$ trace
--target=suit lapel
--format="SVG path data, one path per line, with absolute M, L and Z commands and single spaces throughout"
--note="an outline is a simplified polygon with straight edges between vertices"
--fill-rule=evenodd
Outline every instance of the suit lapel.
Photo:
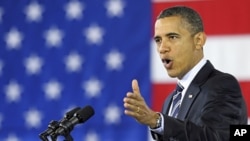
M 197 96 L 198 96 L 200 89 L 199 87 L 195 87 L 194 85 L 190 85 L 190 86 L 186 92 L 185 97 L 183 99 L 179 113 L 177 117 L 179 119 L 184 120 L 192 104 Z
M 214 69 L 213 65 L 209 62 L 211 61 L 207 61 L 207 62 L 201 69 L 191 83 L 189 87 L 186 92 L 185 96 L 182 102 L 180 110 L 178 115 L 177 118 L 183 120 L 185 119 L 190 108 L 192 104 L 196 98 L 200 93 L 200 88 L 202 84 L 206 81 L 210 74 Z
M 183 99 L 179 113 L 177 117 L 178 119 L 183 120 L 184 120 L 187 115 L 188 112 L 192 104 L 198 95 L 199 95 L 200 91 L 200 86 L 206 81 L 210 74 L 214 69 L 213 65 L 209 62 L 211 61 L 207 61 L 207 62 L 198 73 L 194 79 L 191 83 L 189 87 L 186 92 L 185 96 Z M 169 112 L 170 105 L 172 101 L 172 97 L 174 93 L 172 92 L 165 101 L 164 104 L 162 111 L 164 114 L 168 115 L 168 110 Z

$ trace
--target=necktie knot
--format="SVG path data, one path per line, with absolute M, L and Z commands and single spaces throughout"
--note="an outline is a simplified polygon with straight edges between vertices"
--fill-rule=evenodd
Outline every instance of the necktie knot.
M 180 83 L 177 83 L 176 90 L 177 92 L 175 93 L 182 92 L 184 88 Z

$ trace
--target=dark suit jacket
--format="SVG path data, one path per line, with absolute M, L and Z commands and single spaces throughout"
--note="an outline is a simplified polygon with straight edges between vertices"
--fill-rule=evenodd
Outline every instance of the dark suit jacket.
M 184 98 L 182 102 L 181 107 L 177 119 L 170 117 L 167 115 L 169 108 L 171 104 L 173 94 L 166 98 L 163 108 L 162 113 L 164 116 L 164 135 L 159 135 L 153 132 L 151 132 L 154 139 L 161 141 L 229 141 L 229 133 L 231 124 L 247 124 L 247 112 L 245 102 L 242 95 L 238 82 L 231 74 L 223 73 L 215 69 L 211 63 L 208 60 L 207 62 L 198 73 L 193 80 L 187 90 Z

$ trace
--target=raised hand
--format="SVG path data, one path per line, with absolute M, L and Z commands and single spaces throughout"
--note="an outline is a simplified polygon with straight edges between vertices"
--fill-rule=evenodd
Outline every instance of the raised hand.
M 150 109 L 146 103 L 140 92 L 140 87 L 139 89 L 138 81 L 134 79 L 133 81 L 132 79 L 132 92 L 127 92 L 126 97 L 123 99 L 125 111 L 123 112 L 127 115 L 132 117 L 136 119 L 139 123 L 147 125 L 151 127 L 154 127 L 156 124 L 156 120 L 158 116 L 158 114 Z

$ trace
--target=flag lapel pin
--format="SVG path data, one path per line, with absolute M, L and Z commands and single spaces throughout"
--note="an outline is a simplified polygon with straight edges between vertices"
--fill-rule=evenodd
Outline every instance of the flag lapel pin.
M 191 99 L 193 96 L 192 94 L 188 94 L 190 95 L 187 97 Z

